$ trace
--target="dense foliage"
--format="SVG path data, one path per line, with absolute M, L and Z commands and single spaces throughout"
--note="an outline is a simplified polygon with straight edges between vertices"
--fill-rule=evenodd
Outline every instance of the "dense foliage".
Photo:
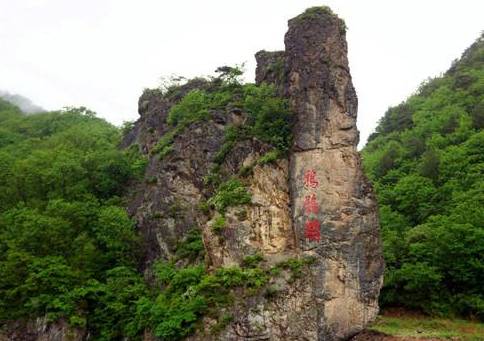
M 118 151 L 119 130 L 83 108 L 25 116 L 14 106 L 0 99 L 0 274 L 0 321 L 45 316 L 52 320 L 62 317 L 73 325 L 87 327 L 96 335 L 112 338 L 121 333 L 125 319 L 132 314 L 132 299 L 145 290 L 141 277 L 136 270 L 140 245 L 133 223 L 121 206 L 120 197 L 127 182 L 137 174 L 142 160 L 138 155 Z
M 418 92 L 399 105 L 388 110 L 363 151 L 365 170 L 375 186 L 379 203 L 386 264 L 385 282 L 381 298 L 383 306 L 395 305 L 420 309 L 426 312 L 446 314 L 453 313 L 484 318 L 484 182 L 483 178 L 484 162 L 484 46 L 482 36 L 445 75 L 424 83 Z

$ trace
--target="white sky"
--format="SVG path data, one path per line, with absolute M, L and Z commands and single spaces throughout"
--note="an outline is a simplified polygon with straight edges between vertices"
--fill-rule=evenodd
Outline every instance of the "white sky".
M 161 77 L 176 74 L 188 77 L 211 74 L 218 66 L 246 63 L 247 81 L 253 81 L 255 65 L 254 53 L 261 49 L 272 50 L 283 49 L 283 37 L 287 29 L 287 20 L 299 14 L 307 7 L 318 5 L 329 5 L 347 23 L 350 66 L 359 99 L 359 112 L 358 125 L 363 143 L 389 105 L 398 104 L 414 91 L 423 80 L 445 71 L 478 36 L 484 28 L 484 1 L 476 0 L 445 1 L 441 0 L 330 0 L 322 1 L 300 0 L 178 0 L 174 1 L 152 0 L 0 0 L 0 89 L 23 95 L 47 109 L 85 105 L 116 125 L 137 118 L 137 100 L 144 87 L 157 87 Z

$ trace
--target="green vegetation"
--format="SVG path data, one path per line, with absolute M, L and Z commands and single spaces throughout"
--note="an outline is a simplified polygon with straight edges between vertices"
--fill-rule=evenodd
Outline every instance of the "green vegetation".
M 268 152 L 260 157 L 257 162 L 258 164 L 262 165 L 271 163 L 275 161 L 280 158 L 279 154 L 280 152 L 276 149 Z
M 225 160 L 225 158 L 233 148 L 237 142 L 247 137 L 246 130 L 240 127 L 232 126 L 228 126 L 224 133 L 224 142 L 218 151 L 214 158 L 214 162 L 219 165 Z
M 201 90 L 192 90 L 177 104 L 171 108 L 167 119 L 167 121 L 170 125 L 184 124 L 208 118 L 208 109 L 213 105 L 214 97 Z
M 152 151 L 152 153 L 156 153 L 162 158 L 169 154 L 172 151 L 173 147 L 174 138 L 181 130 L 180 128 L 176 128 L 172 130 L 171 130 L 163 135 L 155 146 Z
M 224 216 L 222 215 L 218 215 L 213 219 L 212 229 L 214 232 L 219 233 L 226 227 L 226 221 Z
M 93 112 L 83 108 L 25 116 L 15 107 L 0 99 L 0 274 L 0 323 L 12 319 L 46 316 L 52 320 L 63 317 L 74 325 L 87 327 L 97 339 L 113 339 L 125 334 L 125 322 L 134 313 L 132 301 L 144 293 L 145 287 L 141 277 L 136 270 L 140 245 L 133 224 L 122 207 L 120 197 L 128 181 L 139 176 L 146 161 L 133 149 L 123 152 L 117 148 L 120 136 L 119 130 L 95 116 Z
M 276 96 L 274 86 L 265 84 L 257 86 L 253 84 L 245 84 L 243 87 L 243 95 L 242 102 L 243 110 L 249 114 L 248 131 L 249 135 L 257 138 L 272 145 L 272 146 L 285 153 L 291 145 L 292 138 L 291 129 L 293 119 L 286 100 Z
M 243 259 L 242 266 L 246 268 L 253 268 L 258 266 L 264 259 L 262 255 L 258 253 L 255 254 L 247 256 Z
M 166 287 L 153 301 L 145 300 L 138 302 L 137 315 L 138 329 L 150 328 L 157 337 L 170 340 L 179 339 L 192 333 L 202 315 L 207 315 L 224 320 L 226 316 L 219 316 L 220 309 L 235 300 L 230 289 L 237 287 L 254 290 L 261 288 L 267 281 L 267 277 L 261 269 L 244 269 L 236 267 L 221 268 L 210 274 L 204 271 L 204 266 L 196 265 L 177 269 L 173 264 L 161 262 L 155 266 L 155 273 L 160 285 Z
M 232 206 L 240 205 L 249 204 L 251 200 L 251 196 L 250 194 L 243 185 L 238 179 L 229 179 L 229 180 L 221 184 L 218 188 L 214 196 L 211 197 L 208 201 L 208 203 L 214 206 L 216 210 L 222 213 L 225 212 L 226 208 Z
M 214 231 L 219 232 L 225 227 L 224 213 L 227 207 L 248 204 L 252 201 L 250 194 L 239 179 L 235 178 L 226 179 L 226 175 L 221 174 L 221 166 L 236 144 L 247 139 L 256 138 L 271 145 L 274 149 L 259 159 L 259 163 L 263 164 L 273 162 L 278 158 L 286 155 L 292 140 L 291 130 L 292 118 L 287 101 L 277 96 L 273 86 L 265 84 L 258 86 L 251 84 L 241 84 L 239 78 L 242 73 L 239 68 L 223 67 L 216 70 L 222 75 L 211 80 L 206 91 L 193 90 L 169 111 L 168 123 L 175 127 L 163 136 L 155 148 L 156 152 L 163 156 L 171 150 L 174 137 L 183 129 L 192 123 L 209 118 L 212 111 L 219 111 L 226 113 L 236 110 L 245 113 L 247 117 L 242 125 L 230 125 L 225 128 L 224 141 L 214 158 L 215 165 L 210 172 L 204 179 L 205 184 L 216 191 L 200 208 L 209 216 L 209 206 L 220 212 L 221 216 L 215 219 L 213 227 Z M 251 172 L 253 166 L 241 168 L 238 175 L 243 178 Z
M 231 320 L 231 316 L 223 313 L 224 308 L 238 300 L 242 300 L 246 297 L 258 293 L 267 285 L 272 274 L 271 270 L 265 270 L 257 265 L 263 260 L 259 255 L 247 257 L 247 262 L 243 268 L 235 267 L 220 268 L 211 273 L 206 272 L 204 265 L 189 265 L 181 268 L 170 262 L 159 262 L 155 264 L 154 270 L 158 285 L 164 288 L 161 292 L 154 294 L 149 298 L 145 297 L 137 301 L 136 313 L 130 325 L 132 330 L 139 331 L 146 329 L 153 330 L 157 337 L 168 340 L 176 340 L 191 334 L 197 327 L 202 316 L 209 316 L 218 320 L 218 324 L 209 331 L 214 334 L 219 331 Z M 296 261 L 295 262 L 303 265 L 308 263 Z M 234 295 L 233 289 L 237 289 L 237 296 Z
M 379 203 L 386 267 L 385 282 L 380 303 L 384 306 L 401 306 L 434 314 L 470 316 L 484 320 L 484 228 L 484 179 L 483 175 L 484 159 L 483 105 L 484 101 L 484 70 L 481 65 L 484 58 L 484 48 L 482 40 L 473 45 L 456 64 L 443 76 L 429 81 L 420 87 L 419 91 L 403 103 L 388 110 L 363 151 L 364 166 L 375 187 Z
M 291 281 L 299 278 L 303 275 L 303 271 L 305 267 L 309 266 L 315 262 L 315 258 L 311 257 L 306 257 L 302 258 L 291 258 L 279 263 L 270 270 L 274 274 L 278 274 L 282 269 L 291 271 Z
M 239 127 L 228 127 L 225 136 L 225 142 L 216 157 L 215 162 L 221 164 L 238 141 L 254 137 L 273 146 L 284 154 L 288 149 L 291 143 L 291 128 L 292 118 L 287 101 L 277 96 L 274 86 L 265 84 L 260 85 L 248 84 L 241 84 L 239 78 L 243 72 L 237 67 L 222 67 L 217 70 L 221 76 L 205 81 L 205 90 L 196 89 L 189 92 L 176 104 L 169 111 L 167 122 L 173 127 L 160 140 L 153 151 L 163 157 L 171 151 L 173 140 L 178 134 L 191 124 L 200 121 L 209 119 L 212 112 L 229 113 L 236 108 L 248 114 L 248 118 L 244 125 Z M 171 87 L 171 92 L 176 92 L 177 87 Z
M 301 21 L 315 19 L 320 19 L 322 14 L 323 15 L 328 15 L 333 17 L 338 18 L 336 14 L 332 11 L 330 7 L 326 6 L 315 6 L 307 9 L 301 14 L 294 18 L 294 20 Z M 343 34 L 345 33 L 347 29 L 346 25 L 343 20 L 340 19 L 341 23 L 342 23 L 341 28 L 341 33 Z
M 123 152 L 117 148 L 122 130 L 130 130 L 132 123 L 118 130 L 85 108 L 75 108 L 26 116 L 15 106 L 0 99 L 0 274 L 0 325 L 12 320 L 46 317 L 51 321 L 64 318 L 70 325 L 88 329 L 93 340 L 139 339 L 146 329 L 162 340 L 177 340 L 190 334 L 201 325 L 201 317 L 208 316 L 218 319 L 211 332 L 218 332 L 233 319 L 223 308 L 251 295 L 263 293 L 269 298 L 277 295 L 279 288 L 270 280 L 284 272 L 290 273 L 290 281 L 300 279 L 315 259 L 289 259 L 269 268 L 260 254 L 246 255 L 240 267 L 221 268 L 209 272 L 203 261 L 204 247 L 200 230 L 195 226 L 178 243 L 172 260 L 156 262 L 146 273 L 154 276 L 154 283 L 147 283 L 139 271 L 141 244 L 133 223 L 123 208 L 123 197 L 130 181 L 141 180 L 147 163 L 136 144 Z M 466 316 L 484 320 L 484 259 L 483 202 L 484 98 L 483 45 L 479 41 L 444 76 L 429 81 L 404 103 L 388 110 L 363 152 L 365 168 L 377 191 L 387 269 L 381 300 L 382 306 L 401 306 L 433 314 Z M 213 196 L 199 204 L 199 210 L 208 216 L 215 214 L 212 227 L 218 234 L 226 227 L 225 212 L 229 207 L 250 204 L 251 196 L 241 179 L 222 172 L 224 161 L 239 141 L 257 138 L 273 148 L 254 163 L 264 165 L 285 156 L 291 144 L 292 117 L 286 101 L 278 97 L 271 85 L 240 84 L 240 68 L 223 67 L 218 69 L 220 76 L 209 81 L 198 79 L 207 87 L 190 91 L 173 106 L 167 118 L 171 129 L 162 137 L 153 151 L 162 157 L 171 153 L 176 136 L 191 124 L 211 117 L 212 113 L 241 112 L 245 121 L 226 127 L 224 142 L 216 156 L 212 172 L 204 180 Z M 482 324 L 433 319 L 427 320 L 384 316 L 372 328 L 376 330 L 402 336 L 455 337 L 476 341 L 483 333 Z M 158 96 L 180 96 L 181 86 L 170 86 L 164 91 L 153 91 Z M 176 201 L 167 213 L 176 220 L 184 211 Z M 242 206 L 236 214 L 241 221 L 248 217 Z M 249 174 L 253 166 L 239 169 L 239 177 Z M 157 177 L 145 179 L 148 184 L 157 183 Z M 161 219 L 161 213 L 154 211 L 152 219 Z M 308 16 L 322 10 L 309 10 Z
M 278 58 L 277 60 L 269 65 L 268 66 L 268 71 L 273 73 L 275 75 L 276 83 L 280 84 L 284 84 L 285 82 L 285 65 L 284 58 Z
M 138 339 L 147 328 L 163 340 L 176 340 L 192 333 L 199 325 L 201 317 L 207 314 L 219 320 L 211 332 L 219 331 L 233 318 L 219 309 L 234 302 L 233 290 L 246 295 L 254 294 L 266 285 L 271 273 L 259 267 L 259 256 L 248 257 L 244 267 L 221 268 L 209 274 L 203 261 L 204 249 L 200 230 L 195 226 L 178 243 L 173 258 L 166 262 L 159 261 L 147 272 L 155 274 L 156 282 L 148 284 L 138 270 L 142 246 L 133 224 L 122 206 L 124 191 L 130 181 L 143 181 L 148 184 L 156 184 L 157 177 L 142 179 L 148 159 L 140 155 L 138 145 L 133 145 L 123 152 L 118 149 L 121 133 L 132 129 L 133 123 L 127 123 L 118 129 L 96 117 L 95 113 L 83 108 L 26 116 L 16 107 L 0 100 L 0 269 L 3 276 L 0 280 L 0 324 L 13 320 L 47 316 L 50 321 L 65 319 L 70 325 L 87 329 L 93 340 Z M 243 112 L 246 117 L 243 125 L 226 127 L 225 141 L 218 154 L 212 174 L 204 180 L 213 188 L 213 196 L 198 207 L 209 217 L 212 208 L 217 210 L 213 229 L 220 233 L 226 225 L 224 213 L 228 207 L 251 203 L 251 196 L 241 181 L 221 173 L 221 165 L 234 146 L 242 140 L 256 138 L 271 145 L 275 149 L 262 158 L 262 163 L 270 162 L 285 154 L 291 142 L 290 126 L 291 118 L 287 102 L 276 96 L 274 88 L 267 85 L 240 84 L 240 68 L 221 67 L 217 78 L 192 80 L 204 85 L 201 89 L 189 91 L 182 97 L 182 85 L 167 86 L 164 90 L 155 90 L 151 95 L 181 97 L 169 112 L 168 123 L 172 128 L 163 136 L 152 151 L 161 157 L 168 155 L 178 134 L 195 122 L 208 119 L 213 112 L 229 113 L 234 110 Z M 180 206 L 175 202 L 168 213 L 175 219 L 179 218 Z M 151 219 L 161 219 L 161 212 L 154 212 Z M 237 213 L 243 219 L 248 212 L 241 210 Z
M 132 222 L 120 204 L 124 186 L 132 179 L 137 178 L 146 161 L 137 154 L 136 146 L 124 152 L 118 151 L 119 131 L 84 108 L 29 116 L 25 116 L 15 107 L 0 100 L 1 141 L 0 208 L 0 324 L 9 320 L 46 316 L 52 321 L 63 317 L 73 326 L 87 328 L 94 340 L 111 340 L 125 337 L 138 338 L 146 328 L 162 339 L 175 340 L 192 333 L 203 313 L 217 316 L 219 307 L 234 301 L 230 290 L 236 287 L 254 291 L 263 286 L 268 278 L 264 270 L 257 268 L 244 269 L 235 267 L 217 270 L 209 275 L 202 262 L 204 249 L 199 229 L 193 229 L 178 243 L 174 260 L 183 260 L 189 264 L 179 268 L 171 262 L 158 262 L 153 270 L 157 279 L 155 287 L 149 287 L 135 267 L 139 264 L 140 243 Z M 221 185 L 213 201 L 222 211 L 227 206 L 246 202 L 251 198 L 238 181 L 234 180 Z M 219 329 L 230 320 L 230 316 L 222 314 L 218 325 Z
M 300 19 L 313 18 L 317 18 L 322 14 L 330 15 L 335 16 L 334 12 L 332 11 L 330 7 L 326 6 L 315 6 L 313 7 L 307 8 L 303 13 L 296 17 L 296 18 Z
M 186 233 L 185 239 L 178 243 L 176 250 L 176 255 L 177 259 L 187 259 L 192 262 L 203 256 L 205 251 L 200 230 L 195 228 Z
M 455 319 L 450 320 L 448 319 L 430 318 L 426 316 L 415 315 L 413 316 L 389 316 L 385 315 L 379 316 L 376 322 L 371 325 L 369 329 L 392 336 L 410 338 L 432 338 L 468 341 L 479 341 L 484 339 L 484 324 L 475 322 Z

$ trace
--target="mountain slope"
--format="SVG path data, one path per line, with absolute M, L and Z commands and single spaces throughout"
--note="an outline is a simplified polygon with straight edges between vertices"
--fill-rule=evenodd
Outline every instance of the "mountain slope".
M 130 303 L 145 294 L 146 288 L 136 268 L 140 245 L 134 226 L 122 205 L 121 197 L 129 180 L 135 178 L 137 160 L 117 148 L 121 131 L 84 108 L 27 115 L 18 108 L 0 98 L 0 340 L 48 340 L 57 339 L 82 340 L 88 330 L 92 336 L 115 339 L 127 323 L 125 318 L 134 314 L 135 307 Z
M 416 93 L 397 106 L 388 109 L 362 152 L 366 172 L 374 184 L 379 202 L 385 256 L 387 267 L 381 301 L 384 306 L 395 305 L 421 309 L 427 312 L 454 313 L 484 318 L 484 207 L 484 95 L 484 39 L 482 35 L 445 74 L 423 84 Z

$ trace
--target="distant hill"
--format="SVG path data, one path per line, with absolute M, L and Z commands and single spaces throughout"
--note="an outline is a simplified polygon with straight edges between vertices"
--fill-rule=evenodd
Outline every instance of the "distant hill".
M 6 91 L 0 90 L 0 98 L 1 98 L 15 105 L 20 108 L 21 111 L 27 114 L 42 112 L 46 110 L 35 104 L 29 99 L 23 96 L 16 94 L 12 94 Z
M 374 184 L 379 202 L 385 256 L 387 268 L 381 299 L 383 305 L 394 305 L 416 308 L 433 313 L 455 313 L 474 316 L 484 320 L 484 265 L 484 176 L 484 38 L 482 34 L 450 68 L 446 73 L 423 84 L 416 93 L 397 106 L 389 108 L 362 151 L 366 172 Z

